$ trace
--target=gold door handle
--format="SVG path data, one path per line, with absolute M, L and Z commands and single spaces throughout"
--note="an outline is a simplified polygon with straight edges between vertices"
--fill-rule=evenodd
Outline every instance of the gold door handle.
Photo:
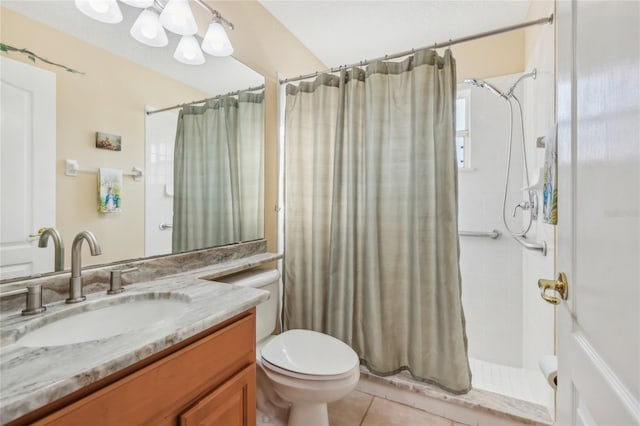
M 541 290 L 541 297 L 550 304 L 557 305 L 561 302 L 560 298 L 554 296 L 550 296 L 545 293 L 549 289 L 558 293 L 562 299 L 562 300 L 566 300 L 568 296 L 568 284 L 567 279 L 565 273 L 561 272 L 556 280 L 538 279 L 538 286 Z
M 43 232 L 47 229 L 46 227 L 42 227 L 34 234 L 30 234 L 29 237 L 32 238 L 36 238 L 41 236 Z

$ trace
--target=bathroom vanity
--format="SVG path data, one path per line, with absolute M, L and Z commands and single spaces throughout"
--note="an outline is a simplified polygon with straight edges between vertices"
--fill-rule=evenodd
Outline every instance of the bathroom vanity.
M 0 373 L 1 377 L 0 420 L 2 424 L 111 425 L 136 424 L 191 424 L 236 425 L 255 424 L 256 357 L 255 352 L 255 306 L 268 298 L 267 291 L 214 282 L 215 278 L 254 266 L 250 261 L 243 267 L 236 262 L 222 263 L 175 276 L 128 286 L 125 292 L 112 297 L 104 292 L 87 294 L 87 302 L 69 305 L 61 301 L 47 305 L 47 312 L 35 317 L 20 316 L 19 311 L 3 315 L 0 327 Z M 48 337 L 45 328 L 70 319 L 90 323 L 88 329 L 116 328 L 119 334 L 108 333 L 97 339 L 85 336 L 80 328 L 72 330 L 72 342 L 57 332 Z M 175 310 L 169 310 L 166 319 L 142 326 L 144 318 L 134 316 L 143 311 L 143 304 L 161 303 L 178 306 Z M 113 325 L 92 319 L 91 314 L 114 311 Z M 117 316 L 124 316 L 125 321 L 118 325 Z M 37 334 L 40 330 L 45 332 L 43 338 Z M 117 327 L 131 327 L 128 331 Z
M 208 424 L 226 426 L 255 424 L 255 308 L 234 318 L 103 379 L 78 391 L 73 394 L 33 412 L 12 424 L 73 425 L 123 425 L 127 424 L 186 425 Z

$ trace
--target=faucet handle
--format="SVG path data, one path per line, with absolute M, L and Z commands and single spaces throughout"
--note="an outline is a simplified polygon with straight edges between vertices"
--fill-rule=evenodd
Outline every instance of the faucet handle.
M 121 277 L 123 273 L 133 272 L 138 270 L 138 267 L 132 267 L 134 268 L 123 269 L 119 269 L 110 271 L 110 288 L 106 293 L 111 295 L 115 294 L 119 294 L 125 290 L 122 285 Z
M 518 207 L 519 209 L 520 207 L 523 211 L 528 210 L 532 207 L 531 206 L 530 202 L 526 201 L 522 201 L 522 202 L 516 205 L 513 211 L 513 217 L 516 217 Z
M 0 294 L 0 298 L 22 294 L 26 294 L 26 309 L 22 310 L 22 314 L 23 316 L 41 313 L 45 311 L 46 307 L 42 305 L 42 288 L 40 284 L 33 284 L 26 287 L 1 293 Z
M 27 290 L 26 309 L 22 311 L 22 315 L 32 315 L 44 312 L 46 309 L 46 307 L 42 305 L 42 288 L 40 284 L 36 284 L 27 286 Z

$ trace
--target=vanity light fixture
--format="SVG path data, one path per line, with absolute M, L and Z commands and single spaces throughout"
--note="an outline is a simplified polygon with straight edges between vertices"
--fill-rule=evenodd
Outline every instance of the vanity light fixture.
M 169 0 L 167 4 L 164 7 L 160 15 L 160 23 L 168 30 L 179 35 L 194 35 L 198 30 L 196 22 L 187 0 Z
M 203 51 L 214 56 L 229 56 L 234 52 L 229 39 L 222 25 L 218 20 L 214 20 L 210 24 L 201 46 Z
M 206 62 L 197 40 L 193 35 L 184 35 L 181 39 L 174 53 L 174 58 L 179 62 L 190 65 L 200 65 Z
M 159 19 L 159 13 L 150 8 L 142 11 L 132 27 L 130 31 L 131 36 L 139 42 L 152 47 L 165 47 L 168 43 L 168 39 L 165 30 L 162 26 Z
M 122 21 L 123 17 L 116 0 L 75 0 L 75 4 L 76 8 L 86 15 L 98 21 L 105 23 L 118 23 Z
M 234 30 L 233 24 L 227 20 L 201 0 L 191 0 L 210 12 L 213 16 L 201 45 L 195 37 L 198 30 L 197 25 L 188 0 L 119 0 L 124 4 L 143 9 L 130 30 L 131 36 L 139 42 L 152 47 L 164 47 L 169 43 L 165 29 L 182 36 L 174 53 L 174 58 L 182 63 L 192 65 L 199 65 L 206 62 L 202 51 L 214 56 L 230 56 L 233 52 L 233 48 L 224 27 Z M 81 12 L 90 17 L 104 23 L 118 23 L 122 21 L 123 17 L 116 0 L 75 0 L 75 5 Z

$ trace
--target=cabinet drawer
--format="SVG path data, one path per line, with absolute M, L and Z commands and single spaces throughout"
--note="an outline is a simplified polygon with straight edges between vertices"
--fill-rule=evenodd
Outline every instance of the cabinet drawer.
M 255 314 L 251 314 L 192 344 L 135 372 L 112 384 L 42 419 L 34 424 L 43 425 L 122 425 L 144 424 L 163 425 L 176 424 L 178 416 L 188 407 L 241 370 L 255 362 Z

